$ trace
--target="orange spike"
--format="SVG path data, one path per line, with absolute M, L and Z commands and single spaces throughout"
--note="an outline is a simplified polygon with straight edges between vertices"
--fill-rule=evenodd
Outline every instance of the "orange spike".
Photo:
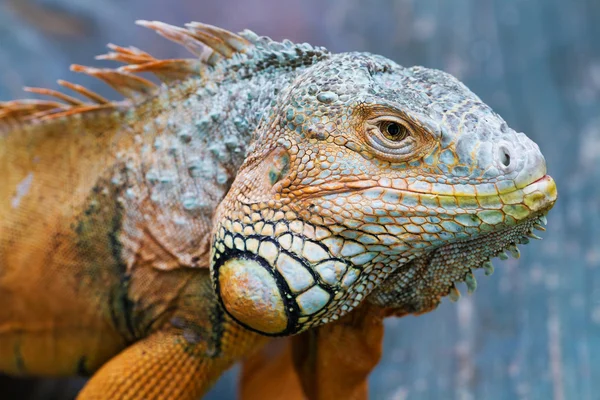
M 112 43 L 110 43 L 106 46 L 111 50 L 121 52 L 121 53 L 134 55 L 145 56 L 148 58 L 152 59 L 153 57 L 148 53 L 136 47 L 132 46 L 124 47 L 116 45 Z
M 0 103 L 0 122 L 6 123 L 15 122 L 29 118 L 37 113 L 50 111 L 60 109 L 64 109 L 69 106 L 65 104 L 52 101 L 26 99 Z
M 134 98 L 139 97 L 140 94 L 145 95 L 154 93 L 156 86 L 155 84 L 143 78 L 113 69 L 101 69 L 74 64 L 70 67 L 72 71 L 77 72 L 84 73 L 102 80 L 112 87 L 127 98 Z
M 212 50 L 200 41 L 192 36 L 188 30 L 157 21 L 152 21 L 138 20 L 136 24 L 146 27 L 155 31 L 160 35 L 169 40 L 179 43 L 188 49 L 188 51 L 204 60 L 208 60 L 211 55 L 206 53 L 208 51 L 212 54 Z
M 98 104 L 108 104 L 111 102 L 98 94 L 80 85 L 76 84 L 67 81 L 61 80 L 57 80 L 58 84 L 62 86 L 70 89 L 76 92 L 93 101 Z
M 122 62 L 129 64 L 141 64 L 157 60 L 154 57 L 147 53 L 134 47 L 126 48 L 112 44 L 110 44 L 106 47 L 114 51 L 101 55 L 95 57 L 96 59 L 103 60 L 110 60 Z
M 128 65 L 115 69 L 96 68 L 77 65 L 71 67 L 72 71 L 85 73 L 101 79 L 126 97 L 136 99 L 142 96 L 155 94 L 157 88 L 155 84 L 133 74 L 144 72 L 151 72 L 163 82 L 181 81 L 194 76 L 202 77 L 207 65 L 214 65 L 226 58 L 232 57 L 235 53 L 246 52 L 253 48 L 254 44 L 239 35 L 211 25 L 193 22 L 186 25 L 187 29 L 156 21 L 140 21 L 136 24 L 152 29 L 167 39 L 181 44 L 200 59 L 179 59 L 161 60 L 133 46 L 125 47 L 109 44 L 109 53 L 95 57 L 98 59 L 122 62 Z M 43 120 L 81 113 L 93 110 L 116 107 L 119 103 L 112 102 L 83 86 L 59 79 L 58 84 L 85 97 L 95 104 L 92 104 L 58 91 L 44 88 L 26 87 L 25 91 L 55 98 L 63 102 L 35 100 L 28 100 L 0 103 L 0 124 L 4 125 L 25 120 Z
M 45 88 L 29 87 L 24 87 L 23 90 L 27 92 L 53 97 L 60 99 L 71 105 L 80 105 L 84 104 L 82 101 L 70 96 L 55 90 Z
M 192 76 L 202 76 L 203 65 L 199 60 L 193 59 L 172 59 L 168 60 L 157 60 L 143 64 L 123 66 L 119 69 L 125 72 L 132 73 L 151 72 L 160 80 L 165 83 L 175 81 L 179 81 L 187 79 Z
M 195 29 L 189 31 L 192 36 L 200 41 L 207 46 L 211 48 L 226 58 L 231 58 L 235 52 L 235 49 L 227 45 L 224 41 L 219 38 L 212 35 L 202 30 Z
M 185 25 L 186 27 L 194 32 L 202 31 L 222 40 L 234 50 L 238 52 L 245 52 L 255 46 L 246 39 L 238 35 L 224 29 L 211 25 L 198 22 L 191 22 Z
M 64 110 L 60 112 L 54 113 L 41 117 L 40 116 L 40 120 L 45 120 L 59 118 L 68 116 L 76 114 L 82 114 L 91 111 L 95 111 L 103 109 L 110 109 L 115 106 L 112 104 L 105 104 L 103 105 L 92 105 L 85 107 L 76 107 Z
M 56 115 L 64 112 L 69 110 L 71 109 L 58 108 L 57 109 L 53 109 L 44 111 L 40 111 L 27 116 L 22 119 L 25 120 L 44 120 L 49 119 L 55 116 Z M 74 108 L 78 110 L 80 108 Z
M 23 99 L 0 103 L 0 109 L 4 111 L 15 112 L 27 112 L 51 109 L 56 108 L 64 107 L 65 104 L 53 101 L 30 99 Z

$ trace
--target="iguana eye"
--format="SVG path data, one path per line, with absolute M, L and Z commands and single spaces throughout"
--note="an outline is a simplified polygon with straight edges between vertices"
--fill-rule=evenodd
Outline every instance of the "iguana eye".
M 395 121 L 382 121 L 379 125 L 380 130 L 384 136 L 386 138 L 394 142 L 398 142 L 403 140 L 410 135 L 409 129 L 405 126 Z
M 382 116 L 366 121 L 364 136 L 372 151 L 381 158 L 396 162 L 403 161 L 413 155 L 418 146 L 421 137 L 415 129 L 406 121 L 396 116 Z

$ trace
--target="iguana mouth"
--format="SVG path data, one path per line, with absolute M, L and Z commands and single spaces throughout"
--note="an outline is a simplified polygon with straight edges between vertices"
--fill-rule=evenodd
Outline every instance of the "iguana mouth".
M 528 207 L 530 211 L 536 211 L 549 205 L 555 202 L 557 195 L 556 185 L 552 177 L 545 175 L 523 187 L 511 190 L 507 190 L 483 193 L 479 185 L 471 185 L 472 192 L 478 194 L 460 193 L 449 194 L 432 191 L 417 190 L 400 186 L 385 187 L 375 186 L 356 191 L 368 195 L 373 191 L 384 191 L 396 193 L 400 202 L 403 195 L 422 197 L 424 199 L 438 198 L 442 204 L 446 201 L 452 199 L 474 199 L 479 203 L 477 208 L 482 209 L 495 209 L 499 203 L 506 206 L 523 203 Z M 446 212 L 453 212 L 449 207 Z M 338 192 L 331 194 L 338 194 Z
M 406 194 L 420 196 L 432 196 L 440 198 L 480 198 L 491 199 L 501 197 L 520 195 L 521 196 L 531 192 L 531 188 L 536 188 L 542 186 L 549 189 L 550 184 L 554 184 L 553 192 L 556 192 L 556 188 L 552 178 L 548 175 L 544 175 L 538 179 L 522 187 L 518 188 L 514 186 L 510 190 L 495 188 L 492 191 L 488 188 L 494 184 L 457 185 L 464 189 L 455 191 L 448 190 L 446 191 L 426 190 L 411 186 L 404 180 L 395 179 L 393 183 L 388 183 L 389 179 L 385 180 L 386 184 L 382 185 L 380 181 L 346 181 L 330 182 L 305 188 L 297 193 L 292 193 L 299 199 L 326 198 L 328 196 L 333 196 L 341 194 L 364 193 L 375 190 L 387 190 L 394 191 L 400 194 Z M 444 188 L 452 188 L 454 185 L 443 185 Z M 465 190 L 468 186 L 469 191 Z

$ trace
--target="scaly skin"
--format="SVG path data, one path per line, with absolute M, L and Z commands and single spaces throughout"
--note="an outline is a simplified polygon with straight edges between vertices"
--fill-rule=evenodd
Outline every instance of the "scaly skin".
M 441 72 L 418 67 L 404 68 L 382 57 L 364 53 L 331 54 L 324 49 L 261 38 L 248 31 L 238 35 L 195 22 L 184 29 L 156 22 L 140 23 L 187 47 L 199 57 L 187 60 L 158 60 L 138 49 L 113 46 L 106 58 L 130 64 L 115 70 L 76 66 L 72 69 L 103 79 L 128 98 L 115 104 L 78 86 L 61 83 L 91 100 L 86 102 L 45 89 L 30 89 L 62 100 L 0 102 L 0 269 L 0 296 L 8 300 L 0 312 L 0 370 L 11 374 L 60 375 L 94 374 L 79 398 L 197 399 L 231 363 L 253 354 L 273 336 L 297 335 L 280 365 L 299 396 L 314 398 L 366 398 L 366 377 L 380 357 L 383 316 L 429 312 L 447 293 L 456 298 L 455 282 L 465 280 L 473 290 L 472 268 L 489 267 L 489 259 L 522 242 L 556 201 L 556 189 L 537 146 L 523 135 L 515 132 L 455 78 Z M 268 361 L 244 387 L 267 386 Z M 164 84 L 160 88 L 134 74 L 152 71 Z
M 442 72 L 419 67 L 405 68 L 378 56 L 354 53 L 331 55 L 303 71 L 279 97 L 271 115 L 259 126 L 256 140 L 225 199 L 220 203 L 215 220 L 212 271 L 215 285 L 226 310 L 245 326 L 268 335 L 287 335 L 335 320 L 355 307 L 392 274 L 395 278 L 374 292 L 373 303 L 397 308 L 398 314 L 427 312 L 436 307 L 441 297 L 456 291 L 454 282 L 466 280 L 471 288 L 475 283 L 470 269 L 479 267 L 530 232 L 540 217 L 552 206 L 557 196 L 554 182 L 546 173 L 545 161 L 536 145 L 523 134 L 511 130 L 504 121 L 455 78 Z M 391 140 L 382 133 L 392 123 L 402 132 Z

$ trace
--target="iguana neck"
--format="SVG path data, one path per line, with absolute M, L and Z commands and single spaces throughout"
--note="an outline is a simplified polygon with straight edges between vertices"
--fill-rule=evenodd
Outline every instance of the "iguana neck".
M 129 128 L 136 137 L 134 148 L 118 154 L 120 168 L 116 169 L 113 182 L 126 186 L 125 194 L 120 200 L 125 208 L 124 232 L 128 237 L 125 242 L 131 242 L 129 258 L 133 261 L 140 248 L 150 249 L 163 255 L 152 255 L 156 267 L 169 269 L 177 265 L 206 266 L 209 249 L 209 235 L 214 211 L 227 192 L 253 141 L 253 133 L 278 94 L 301 70 L 265 70 L 253 75 L 243 76 L 239 73 L 216 70 L 210 72 L 213 76 L 189 80 L 162 92 L 155 98 L 130 111 L 127 115 Z
M 288 72 L 279 74 L 259 74 L 251 77 L 234 80 L 225 78 L 218 83 L 192 79 L 162 93 L 149 105 L 142 105 L 136 111 L 135 120 L 139 121 L 134 129 L 141 137 L 139 152 L 150 186 L 154 186 L 156 180 L 167 184 L 175 171 L 186 168 L 188 176 L 217 182 L 219 186 L 228 186 L 238 168 L 245 159 L 247 150 L 253 139 L 253 134 L 263 115 L 279 91 L 296 75 Z

